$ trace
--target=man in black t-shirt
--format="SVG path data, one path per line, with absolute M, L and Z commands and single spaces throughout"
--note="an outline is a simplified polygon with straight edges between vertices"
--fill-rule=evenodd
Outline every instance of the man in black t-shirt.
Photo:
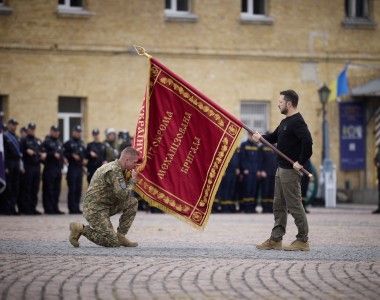
M 256 246 L 260 250 L 281 249 L 293 251 L 309 251 L 308 234 L 308 224 L 305 211 L 302 204 L 301 187 L 301 182 L 302 174 L 300 171 L 304 165 L 312 155 L 312 139 L 306 123 L 301 115 L 297 110 L 298 100 L 298 96 L 296 92 L 292 90 L 287 90 L 280 93 L 278 104 L 281 113 L 286 116 L 272 134 L 262 136 L 272 144 L 277 144 L 277 148 L 295 162 L 292 166 L 285 158 L 278 156 L 278 166 L 275 177 L 275 190 L 273 206 L 273 210 L 275 221 L 270 238 L 266 241 Z M 286 231 L 287 218 L 288 210 L 293 217 L 298 230 L 297 238 L 291 245 L 282 247 L 282 239 Z M 257 142 L 260 140 L 261 136 L 257 131 L 253 136 Z

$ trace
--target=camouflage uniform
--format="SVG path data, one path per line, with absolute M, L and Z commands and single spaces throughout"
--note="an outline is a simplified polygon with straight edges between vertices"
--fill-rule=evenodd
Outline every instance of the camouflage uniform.
M 96 244 L 107 247 L 116 247 L 120 246 L 117 236 L 109 217 L 121 212 L 122 214 L 119 220 L 119 226 L 116 230 L 123 235 L 127 234 L 136 214 L 138 205 L 138 201 L 133 195 L 133 187 L 135 182 L 130 178 L 130 174 L 125 178 L 119 163 L 115 160 L 100 167 L 95 172 L 83 201 L 83 214 L 90 225 L 84 226 L 83 235 L 88 239 Z

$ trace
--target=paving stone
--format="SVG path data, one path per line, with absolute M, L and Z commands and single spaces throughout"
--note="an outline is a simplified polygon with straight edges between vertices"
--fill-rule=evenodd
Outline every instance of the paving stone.
M 311 252 L 259 251 L 254 246 L 268 238 L 273 220 L 271 215 L 247 215 L 235 214 L 211 216 L 208 228 L 203 232 L 199 232 L 167 215 L 139 213 L 128 236 L 133 240 L 139 241 L 139 248 L 107 248 L 99 247 L 81 237 L 81 248 L 73 248 L 68 242 L 68 224 L 72 221 L 80 221 L 81 217 L 65 215 L 54 218 L 44 216 L 34 217 L 28 216 L 0 217 L 0 299 L 9 299 L 193 299 L 287 299 L 291 298 L 314 299 L 380 299 L 380 217 L 370 214 L 373 207 L 348 205 L 334 209 L 314 208 L 309 216 Z M 296 227 L 289 221 L 289 228 L 283 244 L 290 243 L 296 234 Z M 111 220 L 117 226 L 117 216 Z

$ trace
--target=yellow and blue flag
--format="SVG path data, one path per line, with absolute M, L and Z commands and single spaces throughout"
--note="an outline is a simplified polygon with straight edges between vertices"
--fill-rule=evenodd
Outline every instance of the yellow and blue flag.
M 338 77 L 331 82 L 329 86 L 330 91 L 331 90 L 328 101 L 333 101 L 338 99 L 343 96 L 347 95 L 349 92 L 349 87 L 347 73 L 348 66 L 345 66 L 343 70 L 339 73 Z

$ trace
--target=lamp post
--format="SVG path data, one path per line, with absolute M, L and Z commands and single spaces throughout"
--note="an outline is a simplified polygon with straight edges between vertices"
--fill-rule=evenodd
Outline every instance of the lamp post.
M 326 106 L 330 93 L 330 89 L 324 84 L 318 91 L 320 101 L 322 105 L 323 118 L 322 123 L 322 134 L 323 138 L 322 143 L 322 161 L 323 165 L 321 169 L 322 174 L 321 179 L 321 186 L 323 189 L 323 197 L 325 201 L 325 207 L 336 207 L 336 170 L 330 157 L 329 146 L 329 133 L 328 122 L 326 116 Z

